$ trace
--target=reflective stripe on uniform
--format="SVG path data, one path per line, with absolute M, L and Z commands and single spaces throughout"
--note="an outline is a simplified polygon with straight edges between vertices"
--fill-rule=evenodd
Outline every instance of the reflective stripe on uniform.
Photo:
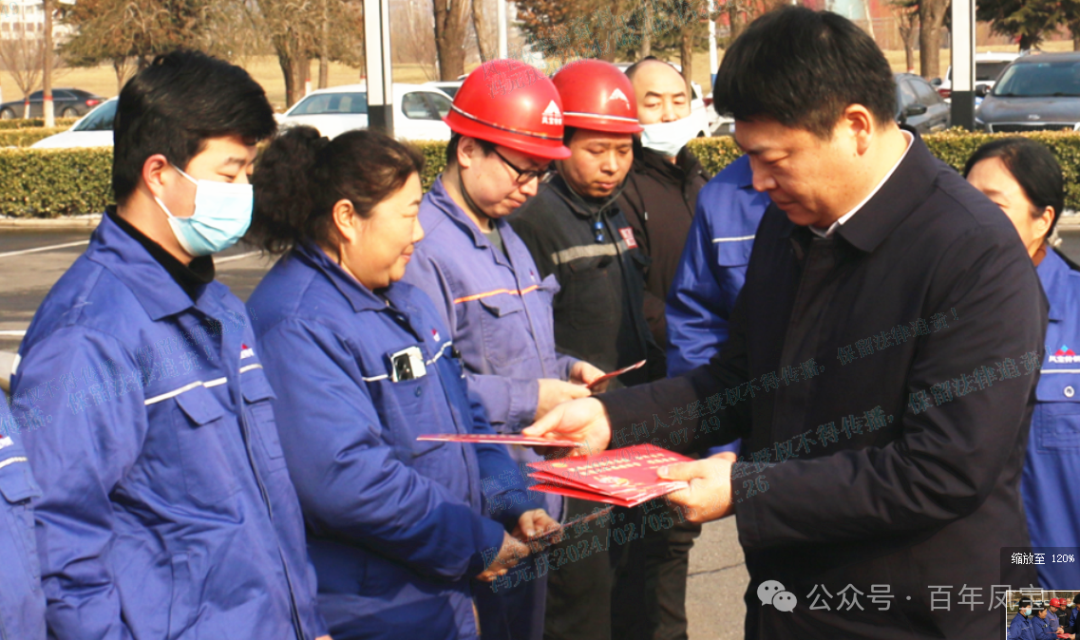
M 539 285 L 532 285 L 522 290 L 498 289 L 486 292 L 458 298 L 454 300 L 454 304 L 459 304 L 464 302 L 473 301 L 492 296 L 503 294 L 520 296 L 534 291 L 539 289 Z
M 603 256 L 612 256 L 617 255 L 622 252 L 627 252 L 629 249 L 624 240 L 620 240 L 617 244 L 610 243 L 581 245 L 568 248 L 552 254 L 552 261 L 556 264 L 564 264 L 575 260 Z

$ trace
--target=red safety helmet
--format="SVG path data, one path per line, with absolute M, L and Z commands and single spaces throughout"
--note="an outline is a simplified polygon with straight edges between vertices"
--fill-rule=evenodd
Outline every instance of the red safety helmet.
M 613 133 L 638 133 L 644 131 L 638 120 L 635 92 L 631 80 L 613 64 L 605 61 L 588 59 L 570 63 L 557 72 L 552 80 L 560 95 L 564 106 L 564 122 L 566 126 Z
M 453 132 L 510 148 L 526 154 L 550 160 L 567 159 L 571 152 L 563 143 L 563 108 L 559 93 L 548 78 L 532 66 L 516 60 L 493 60 L 485 63 L 469 74 L 455 95 L 450 112 L 444 120 Z
M 1063 600 L 1059 598 L 1052 598 L 1050 601 L 1050 606 L 1055 607 L 1059 607 L 1063 606 Z

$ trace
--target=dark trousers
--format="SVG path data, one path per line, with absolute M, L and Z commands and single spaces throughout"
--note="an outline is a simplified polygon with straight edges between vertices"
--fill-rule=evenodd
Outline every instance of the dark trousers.
M 694 542 L 701 532 L 701 526 L 690 523 L 680 523 L 669 507 L 663 506 L 644 513 L 641 507 L 633 509 L 628 517 L 644 535 L 626 544 L 627 549 L 619 556 L 613 556 L 615 575 L 612 603 L 612 633 L 615 638 L 631 640 L 686 640 L 688 636 L 685 604 L 689 554 Z M 664 529 L 662 525 L 673 523 L 672 527 Z M 665 513 L 670 519 L 662 518 Z
M 608 546 L 609 526 L 588 522 L 588 531 L 569 532 L 565 539 L 548 550 L 551 568 L 548 573 L 547 605 L 545 619 L 544 640 L 612 640 L 611 617 L 612 571 L 608 553 L 602 549 Z M 568 498 L 565 503 L 563 521 L 567 522 L 604 506 L 599 503 Z M 611 542 L 610 546 L 613 550 L 617 546 Z M 594 537 L 598 544 L 592 544 Z

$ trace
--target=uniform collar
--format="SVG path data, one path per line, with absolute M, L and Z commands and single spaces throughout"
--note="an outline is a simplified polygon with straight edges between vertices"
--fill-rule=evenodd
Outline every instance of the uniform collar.
M 449 196 L 444 183 L 445 174 L 440 174 L 426 196 L 430 198 L 433 205 L 444 213 L 470 237 L 477 248 L 488 248 L 497 254 L 501 254 L 493 248 L 485 235 L 476 224 L 456 202 Z M 497 228 L 503 235 L 505 242 L 505 234 L 502 225 L 508 224 L 505 219 L 491 219 L 493 228 Z
M 562 176 L 557 173 L 545 185 L 563 200 L 574 214 L 582 218 L 591 219 L 601 216 L 617 209 L 616 204 L 618 199 L 626 187 L 627 182 L 624 178 L 622 183 L 610 196 L 601 201 L 594 199 L 586 199 L 571 188 Z
M 164 265 L 135 237 L 124 231 L 110 215 L 104 215 L 94 233 L 87 251 L 87 258 L 105 268 L 129 289 L 154 321 L 186 311 L 211 293 L 214 283 L 201 288 L 193 299 Z M 223 286 L 216 296 L 221 298 L 227 290 Z
M 361 283 L 334 261 L 320 248 L 310 243 L 301 243 L 293 251 L 325 275 L 335 287 L 349 302 L 356 313 L 367 311 L 381 311 L 389 309 L 391 305 L 399 306 L 399 301 L 394 293 L 402 288 L 393 284 L 384 291 L 385 297 L 376 294 Z
M 875 194 L 859 208 L 865 213 L 851 217 L 846 223 L 838 227 L 835 233 L 860 250 L 867 253 L 873 252 L 928 196 L 935 184 L 940 165 L 916 133 L 911 133 L 914 137 L 905 156 L 895 168 L 891 176 L 880 186 Z
M 1072 271 L 1068 264 L 1060 257 L 1055 249 L 1048 248 L 1044 258 L 1036 269 L 1037 274 L 1043 287 L 1047 300 L 1050 302 L 1048 316 L 1049 321 L 1060 321 L 1064 319 L 1062 312 L 1062 305 L 1054 303 L 1065 298 L 1069 284 L 1067 280 Z

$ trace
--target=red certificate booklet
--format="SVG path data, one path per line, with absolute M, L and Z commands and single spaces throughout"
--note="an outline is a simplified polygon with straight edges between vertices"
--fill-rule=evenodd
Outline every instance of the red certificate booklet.
M 432 434 L 418 436 L 417 441 L 438 441 L 475 443 L 490 443 L 512 445 L 562 447 L 575 448 L 579 443 L 567 440 L 559 440 L 531 437 L 513 434 Z
M 691 459 L 649 444 L 643 444 L 594 455 L 531 463 L 527 465 L 537 470 L 529 476 L 544 483 L 529 488 L 532 490 L 629 507 L 635 506 L 657 497 L 663 496 L 688 486 L 686 482 L 661 481 L 657 476 L 656 470 L 665 465 L 691 461 Z

